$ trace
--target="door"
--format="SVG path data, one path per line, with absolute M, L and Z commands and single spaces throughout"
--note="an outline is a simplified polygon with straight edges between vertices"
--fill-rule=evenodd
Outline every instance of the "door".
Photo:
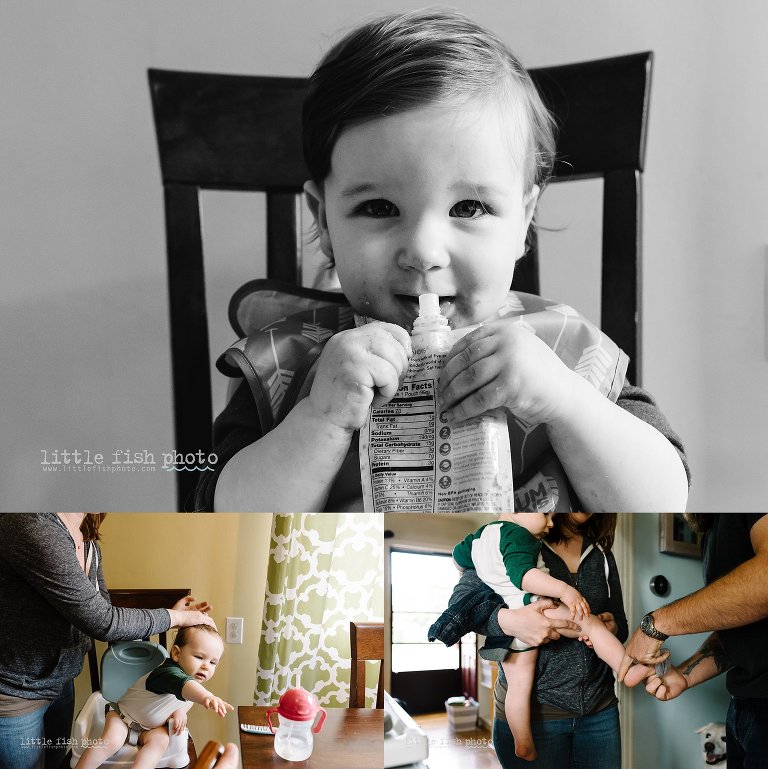
M 391 594 L 391 694 L 404 702 L 406 709 L 413 714 L 444 711 L 446 698 L 466 693 L 475 696 L 476 677 L 475 672 L 476 646 L 474 634 L 466 635 L 461 644 L 449 648 L 440 642 L 429 643 L 427 636 L 428 629 L 447 606 L 450 595 L 458 577 L 458 573 L 450 555 L 442 553 L 429 553 L 392 549 L 390 556 Z

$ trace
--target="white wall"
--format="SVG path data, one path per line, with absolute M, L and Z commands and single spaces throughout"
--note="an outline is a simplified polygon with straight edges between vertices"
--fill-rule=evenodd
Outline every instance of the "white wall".
M 0 127 L 3 181 L 0 197 L 0 249 L 5 265 L 0 292 L 0 326 L 2 334 L 0 509 L 172 509 L 175 503 L 171 473 L 48 473 L 40 469 L 41 449 L 90 449 L 108 455 L 118 448 L 159 452 L 173 449 L 162 197 L 145 71 L 149 67 L 306 76 L 337 30 L 351 25 L 363 15 L 404 8 L 400 2 L 299 2 L 168 0 L 158 4 L 109 0 L 4 0 L 0 18 Z M 652 49 L 656 54 L 645 187 L 644 380 L 686 442 L 695 476 L 690 507 L 699 510 L 764 508 L 761 477 L 766 465 L 768 366 L 765 357 L 764 263 L 768 215 L 768 136 L 762 128 L 768 120 L 768 60 L 763 33 L 768 25 L 768 7 L 754 0 L 726 7 L 711 0 L 664 2 L 461 0 L 452 4 L 499 32 L 531 67 Z M 210 274 L 214 304 L 222 314 L 213 333 L 214 353 L 230 340 L 222 305 L 237 285 L 258 272 L 243 266 L 241 248 L 229 244 L 239 262 Z M 219 206 L 219 222 L 227 222 L 226 206 Z

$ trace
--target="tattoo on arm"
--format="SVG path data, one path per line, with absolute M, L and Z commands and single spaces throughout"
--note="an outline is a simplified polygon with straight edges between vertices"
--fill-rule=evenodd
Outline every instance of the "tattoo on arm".
M 722 673 L 729 665 L 723 648 L 716 634 L 712 633 L 700 648 L 687 662 L 687 664 L 683 671 L 684 675 L 690 675 L 694 668 L 708 658 L 712 658 L 718 673 Z

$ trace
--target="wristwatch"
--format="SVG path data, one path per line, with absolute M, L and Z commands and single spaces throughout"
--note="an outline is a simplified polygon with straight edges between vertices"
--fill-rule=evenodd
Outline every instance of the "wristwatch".
M 665 641 L 669 636 L 656 629 L 654 625 L 654 619 L 652 613 L 647 613 L 642 619 L 640 623 L 640 628 L 644 634 L 656 640 Z

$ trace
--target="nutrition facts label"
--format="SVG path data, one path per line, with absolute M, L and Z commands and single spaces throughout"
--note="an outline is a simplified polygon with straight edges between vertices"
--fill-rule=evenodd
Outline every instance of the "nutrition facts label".
M 459 423 L 449 422 L 437 399 L 437 379 L 445 358 L 445 352 L 414 348 L 408 375 L 390 402 L 372 410 L 360 438 L 362 476 L 366 508 L 378 512 L 443 512 L 511 510 L 514 504 L 511 461 L 506 416 L 501 408 Z
M 391 401 L 384 406 L 372 410 L 370 423 L 369 460 L 375 508 L 383 512 L 432 510 L 434 506 L 435 467 L 436 405 L 435 392 L 436 382 L 432 378 L 405 382 Z

